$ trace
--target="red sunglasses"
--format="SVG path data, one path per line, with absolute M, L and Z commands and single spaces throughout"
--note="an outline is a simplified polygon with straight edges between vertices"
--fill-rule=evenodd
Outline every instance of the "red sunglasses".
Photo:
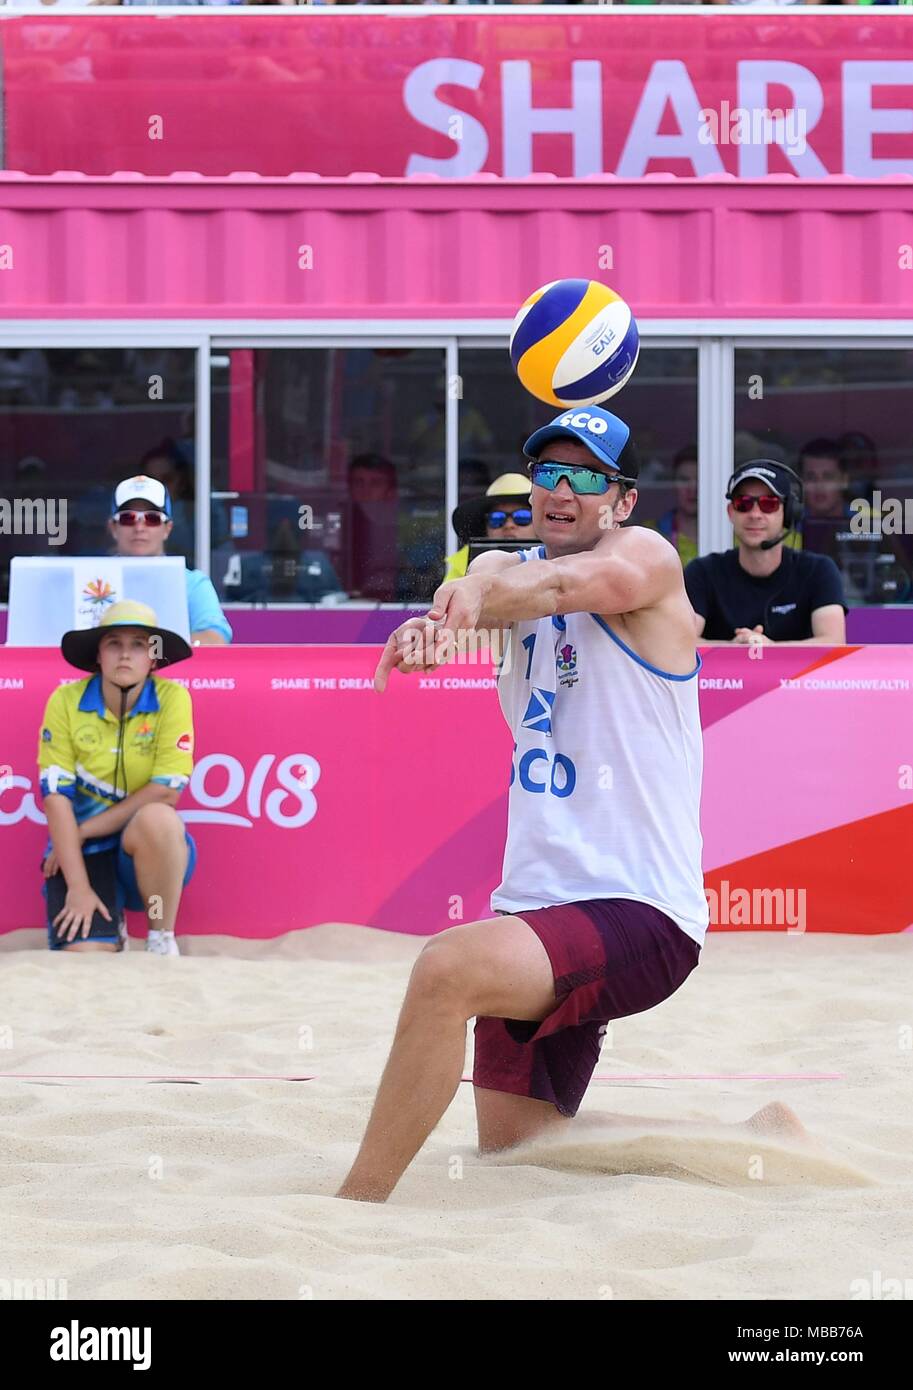
M 744 514 L 751 512 L 756 502 L 762 514 L 773 514 L 782 504 L 782 499 L 774 496 L 766 495 L 758 496 L 744 494 L 731 499 L 732 505 L 736 512 Z
M 157 527 L 163 524 L 167 519 L 163 513 L 157 510 L 149 511 L 142 511 L 122 510 L 116 514 L 115 519 L 119 525 L 130 527 L 136 526 L 140 520 L 148 527 Z

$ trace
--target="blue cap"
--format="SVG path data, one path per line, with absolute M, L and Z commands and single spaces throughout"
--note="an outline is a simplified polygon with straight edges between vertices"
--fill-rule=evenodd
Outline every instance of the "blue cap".
M 543 446 L 555 439 L 570 438 L 582 444 L 603 464 L 622 473 L 626 477 L 636 477 L 637 466 L 633 459 L 625 461 L 624 471 L 619 464 L 619 459 L 630 437 L 630 428 L 615 415 L 594 405 L 566 410 L 549 424 L 534 432 L 524 444 L 524 454 L 531 459 L 537 459 Z

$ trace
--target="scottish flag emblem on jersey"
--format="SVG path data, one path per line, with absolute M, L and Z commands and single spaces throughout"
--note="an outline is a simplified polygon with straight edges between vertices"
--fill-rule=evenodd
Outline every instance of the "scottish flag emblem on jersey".
M 533 687 L 525 714 L 522 721 L 522 727 L 550 736 L 552 732 L 551 723 L 551 710 L 554 703 L 556 692 L 536 687 Z

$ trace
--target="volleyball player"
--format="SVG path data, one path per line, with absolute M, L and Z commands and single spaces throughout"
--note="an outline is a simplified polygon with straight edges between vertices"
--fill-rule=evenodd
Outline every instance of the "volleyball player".
M 473 1082 L 481 1153 L 498 1150 L 572 1121 L 588 1086 L 608 1022 L 656 1007 L 680 987 L 698 963 L 709 919 L 702 877 L 699 814 L 702 763 L 694 621 L 676 551 L 653 529 L 623 526 L 636 502 L 637 465 L 628 426 L 605 410 L 592 407 L 563 414 L 527 439 L 534 530 L 543 543 L 520 553 L 491 553 L 476 560 L 465 578 L 441 585 L 425 618 L 411 619 L 390 636 L 374 681 L 382 691 L 392 670 L 426 669 L 438 659 L 431 646 L 416 651 L 416 639 L 451 637 L 472 630 L 506 629 L 510 636 L 498 683 L 500 705 L 515 742 L 510 779 L 508 828 L 502 881 L 492 896 L 493 918 L 444 930 L 425 945 L 413 969 L 390 1054 L 358 1155 L 337 1195 L 360 1200 L 384 1201 L 451 1102 L 463 1072 L 467 1020 L 476 1018 Z M 795 1117 L 775 1105 L 749 1120 L 751 1127 L 789 1128 Z M 461 732 L 453 729 L 454 754 L 459 756 Z

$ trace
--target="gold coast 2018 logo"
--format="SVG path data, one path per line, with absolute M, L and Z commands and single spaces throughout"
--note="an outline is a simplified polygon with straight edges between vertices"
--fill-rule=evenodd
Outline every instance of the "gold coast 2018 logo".
M 80 613 L 91 616 L 93 624 L 97 624 L 104 613 L 117 597 L 116 589 L 104 578 L 98 578 L 86 584 L 82 591 Z

